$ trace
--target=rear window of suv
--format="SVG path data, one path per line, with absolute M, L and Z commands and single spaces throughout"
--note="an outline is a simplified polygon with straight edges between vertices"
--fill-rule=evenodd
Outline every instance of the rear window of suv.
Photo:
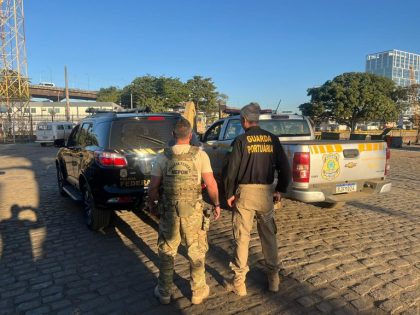
M 110 144 L 112 148 L 120 149 L 139 148 L 151 148 L 164 146 L 172 137 L 172 131 L 178 118 L 179 117 L 164 117 L 156 116 L 156 119 L 145 117 L 130 119 L 122 119 L 114 121 L 111 130 L 111 142 Z

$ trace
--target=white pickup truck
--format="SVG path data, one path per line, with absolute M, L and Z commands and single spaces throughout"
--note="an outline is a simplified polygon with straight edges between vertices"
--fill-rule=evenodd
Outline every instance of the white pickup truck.
M 359 141 L 349 140 L 345 141 L 315 140 L 314 131 L 308 119 L 304 116 L 294 115 L 261 114 L 260 119 L 260 127 L 278 136 L 288 158 L 292 174 L 286 197 L 308 203 L 325 202 L 332 204 L 358 198 L 365 195 L 390 192 L 392 183 L 388 180 L 390 152 L 385 141 Z M 217 121 L 211 125 L 202 137 L 203 147 L 209 156 L 216 179 L 220 182 L 222 169 L 231 144 L 236 136 L 244 132 L 241 126 L 239 116 L 231 116 Z

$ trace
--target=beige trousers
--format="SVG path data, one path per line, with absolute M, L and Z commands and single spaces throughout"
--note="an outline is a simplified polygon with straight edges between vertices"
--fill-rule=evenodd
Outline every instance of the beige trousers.
M 266 185 L 249 184 L 245 185 L 240 185 L 236 197 L 235 209 L 233 210 L 232 220 L 234 239 L 234 250 L 233 259 L 230 266 L 234 273 L 234 281 L 237 283 L 245 283 L 246 275 L 249 270 L 248 263 L 247 265 L 250 237 L 253 225 L 254 217 L 257 216 L 257 227 L 265 260 L 266 266 L 268 272 L 279 272 L 277 240 L 276 238 L 277 230 L 273 215 L 273 190 L 272 185 Z

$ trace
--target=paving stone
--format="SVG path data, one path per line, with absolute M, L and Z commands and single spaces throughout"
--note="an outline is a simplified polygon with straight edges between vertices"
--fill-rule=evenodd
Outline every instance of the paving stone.
M 24 312 L 35 308 L 41 305 L 41 303 L 37 300 L 31 300 L 33 301 L 29 301 L 18 304 L 16 308 L 18 312 Z
M 371 296 L 376 300 L 384 300 L 389 298 L 397 294 L 401 291 L 400 287 L 392 283 L 389 283 L 384 286 L 374 290 L 368 294 Z
M 30 292 L 17 296 L 14 300 L 14 301 L 16 304 L 20 304 L 20 303 L 35 299 L 39 296 L 39 293 L 37 292 Z
M 418 278 L 410 274 L 409 274 L 394 280 L 393 283 L 399 286 L 404 289 L 407 289 L 414 286 L 418 284 Z
M 25 315 L 39 315 L 48 314 L 50 312 L 50 308 L 49 307 L 44 305 L 44 306 L 39 307 L 25 312 Z
M 61 300 L 52 302 L 50 305 L 53 310 L 58 310 L 60 309 L 69 307 L 71 304 L 72 303 L 68 300 L 64 299 Z
M 322 301 L 322 302 L 316 305 L 316 308 L 322 312 L 322 313 L 326 314 L 330 314 L 333 309 L 333 306 L 327 301 Z
M 314 295 L 306 295 L 308 296 L 304 296 L 296 300 L 297 302 L 306 308 L 308 308 L 312 306 L 320 301 L 320 299 L 318 296 Z
M 388 299 L 380 303 L 378 307 L 383 310 L 389 314 L 395 314 L 403 309 L 403 306 L 399 300 L 393 299 Z

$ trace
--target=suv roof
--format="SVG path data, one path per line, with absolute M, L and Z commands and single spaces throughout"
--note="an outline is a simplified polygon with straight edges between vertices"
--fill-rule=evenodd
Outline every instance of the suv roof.
M 97 112 L 92 115 L 86 117 L 81 121 L 92 120 L 101 119 L 106 120 L 110 120 L 122 118 L 126 118 L 147 117 L 152 117 L 156 116 L 167 117 L 180 117 L 181 115 L 182 114 L 173 112 L 167 113 L 149 113 L 139 112 L 141 113 L 135 112 L 115 112 L 105 111 L 103 112 Z

